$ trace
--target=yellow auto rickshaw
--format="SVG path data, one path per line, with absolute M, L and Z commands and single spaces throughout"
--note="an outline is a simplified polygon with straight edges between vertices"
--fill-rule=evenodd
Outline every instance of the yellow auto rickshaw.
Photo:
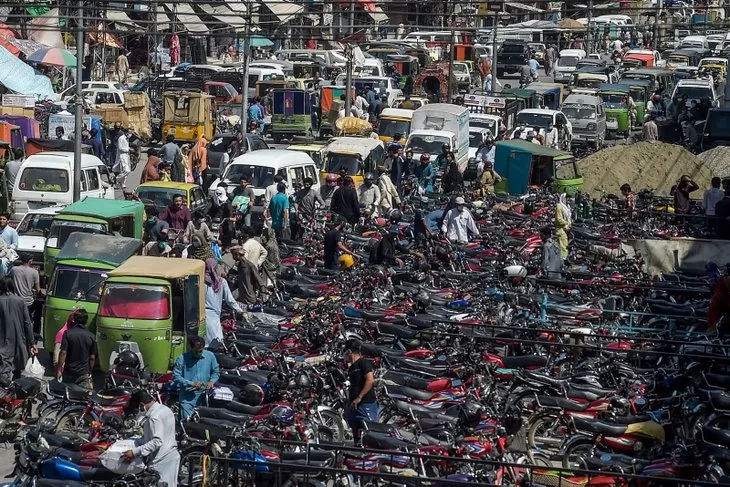
M 216 123 L 213 104 L 213 97 L 202 93 L 179 91 L 164 93 L 162 136 L 174 135 L 176 142 L 196 143 L 203 135 L 210 141 L 214 134 Z
M 352 137 L 346 136 L 333 139 L 327 147 L 325 153 L 325 160 L 320 173 L 320 184 L 326 185 L 326 178 L 329 173 L 340 175 L 344 173 L 352 177 L 357 188 L 362 182 L 366 173 L 374 173 L 377 166 L 381 164 L 385 156 L 385 148 L 382 141 L 364 137 Z
M 161 257 L 133 256 L 120 266 L 110 272 L 102 290 L 97 317 L 96 333 L 99 362 L 102 370 L 106 372 L 111 368 L 117 355 L 128 349 L 139 356 L 145 370 L 154 373 L 166 373 L 185 349 L 186 335 L 205 335 L 205 304 L 204 261 L 196 259 L 174 259 Z
M 727 72 L 729 61 L 727 58 L 721 57 L 710 57 L 701 59 L 699 66 L 700 69 L 704 69 L 711 72 L 716 81 L 721 81 L 727 79 Z

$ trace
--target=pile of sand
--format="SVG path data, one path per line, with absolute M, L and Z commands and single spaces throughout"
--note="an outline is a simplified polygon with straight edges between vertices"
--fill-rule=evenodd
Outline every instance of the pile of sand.
M 683 174 L 689 175 L 703 190 L 709 187 L 713 172 L 694 155 L 681 146 L 657 142 L 640 142 L 630 145 L 621 145 L 601 150 L 578 162 L 578 168 L 584 179 L 584 191 L 595 197 L 600 197 L 602 190 L 608 193 L 619 194 L 621 185 L 628 183 L 635 192 L 645 188 L 653 189 L 656 195 L 668 194 L 671 188 Z
M 730 147 L 724 146 L 719 146 L 702 153 L 698 155 L 699 160 L 706 165 L 714 175 L 723 178 L 730 177 Z

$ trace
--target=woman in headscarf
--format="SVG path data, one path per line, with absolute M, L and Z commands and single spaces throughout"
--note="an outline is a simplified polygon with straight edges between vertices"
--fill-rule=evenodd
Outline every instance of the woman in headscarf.
M 278 244 L 276 238 L 274 229 L 270 228 L 266 228 L 262 230 L 261 243 L 267 252 L 267 257 L 262 266 L 264 277 L 268 280 L 267 285 L 271 286 L 275 286 L 276 282 L 276 278 L 279 272 L 280 264 L 280 258 Z
M 202 188 L 207 191 L 207 146 L 208 142 L 205 136 L 201 136 L 197 143 L 195 144 L 190 153 L 190 165 L 192 170 L 193 182 L 194 182 L 204 187 Z
M 563 192 L 559 197 L 556 206 L 555 228 L 555 232 L 561 252 L 561 255 L 564 260 L 568 257 L 568 237 L 567 232 L 570 228 L 572 224 L 572 212 L 567 202 L 567 195 Z
M 232 212 L 227 193 L 227 187 L 224 183 L 220 183 L 216 188 L 212 197 L 212 203 L 209 209 L 208 214 L 212 222 L 216 222 L 220 225 L 221 231 L 220 237 L 221 241 L 221 246 L 224 251 L 230 248 L 233 239 L 234 233 L 233 223 L 231 219 Z
M 223 332 L 221 322 L 221 315 L 222 307 L 224 302 L 237 313 L 242 313 L 242 308 L 235 300 L 228 285 L 226 280 L 221 277 L 219 273 L 217 261 L 213 258 L 209 258 L 205 260 L 205 273 L 206 295 L 205 309 L 206 315 L 206 329 L 205 344 L 210 348 L 216 348 L 216 341 L 223 342 Z

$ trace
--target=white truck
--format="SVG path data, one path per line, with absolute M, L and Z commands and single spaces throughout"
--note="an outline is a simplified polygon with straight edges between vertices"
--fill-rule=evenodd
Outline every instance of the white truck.
M 406 150 L 412 150 L 414 160 L 419 161 L 422 154 L 428 153 L 432 162 L 441 153 L 444 143 L 453 152 L 460 171 L 462 172 L 467 168 L 469 145 L 469 110 L 464 107 L 451 104 L 439 103 L 425 105 L 414 111 L 411 123 L 411 130 L 406 145 Z

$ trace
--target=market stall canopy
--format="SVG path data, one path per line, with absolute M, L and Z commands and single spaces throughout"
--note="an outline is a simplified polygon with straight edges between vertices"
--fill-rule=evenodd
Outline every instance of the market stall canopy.
M 388 17 L 382 9 L 382 8 L 376 5 L 374 10 L 372 11 L 368 10 L 368 13 L 373 20 L 377 23 L 387 22 L 388 18 Z
M 108 21 L 113 22 L 119 27 L 123 29 L 125 28 L 129 28 L 133 30 L 145 30 L 137 24 L 124 12 L 120 10 L 112 9 L 108 9 L 106 13 L 106 17 Z
M 209 33 L 208 28 L 195 12 L 190 4 L 186 3 L 168 3 L 164 5 L 177 19 L 188 32 L 199 34 Z
M 89 32 L 89 39 L 93 42 L 95 42 L 99 44 L 103 44 L 109 47 L 117 49 L 124 49 L 124 44 L 116 35 L 109 32 L 105 29 L 102 23 L 100 23 L 97 28 L 97 32 Z
M 39 50 L 27 57 L 27 61 L 34 62 L 41 64 L 61 67 L 72 68 L 76 67 L 76 56 L 72 53 L 64 49 L 52 48 L 45 48 Z
M 4 48 L 0 47 L 0 64 L 4 69 L 0 70 L 0 83 L 13 92 L 25 95 L 32 95 L 38 100 L 52 100 L 56 98 L 49 78 L 43 75 L 36 74 L 34 69 L 30 66 L 17 58 Z
M 11 39 L 14 39 L 16 36 L 15 32 L 3 23 L 0 23 L 0 45 L 6 49 L 15 56 L 19 55 L 20 51 L 16 46 L 12 44 Z
M 532 5 L 524 4 L 509 2 L 505 2 L 505 6 L 522 10 L 530 11 L 531 12 L 540 13 L 544 12 L 544 10 L 533 6 Z
M 271 47 L 274 45 L 271 40 L 263 36 L 259 35 L 251 35 L 250 38 L 250 46 L 253 48 L 260 48 Z
M 239 13 L 234 11 L 226 5 L 214 4 L 206 4 L 205 12 L 214 17 L 223 23 L 232 27 L 245 27 L 246 21 Z
M 301 14 L 304 10 L 304 6 L 283 0 L 262 0 L 261 4 L 267 8 L 278 18 L 281 23 L 285 23 L 295 16 Z
M 24 39 L 8 39 L 9 42 L 16 47 L 27 57 L 31 55 L 39 50 L 48 47 L 32 40 Z
M 60 14 L 58 8 L 53 8 L 46 13 L 31 20 L 29 28 L 29 39 L 35 41 L 48 47 L 64 48 L 65 47 L 59 26 L 59 20 Z
M 561 26 L 559 27 L 574 29 L 585 29 L 585 25 L 578 21 L 573 19 L 561 19 L 558 25 Z

